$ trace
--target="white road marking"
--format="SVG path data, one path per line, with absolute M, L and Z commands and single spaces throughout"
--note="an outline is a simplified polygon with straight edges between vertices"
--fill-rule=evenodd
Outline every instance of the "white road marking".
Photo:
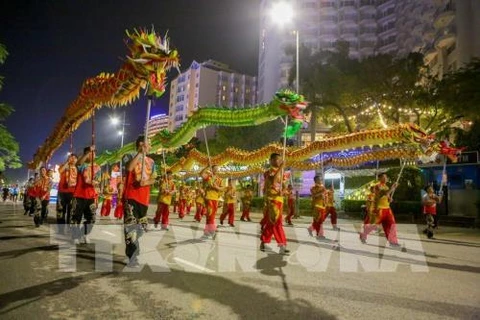
M 187 260 L 182 259 L 177 257 L 175 257 L 174 260 L 178 262 L 182 263 L 189 266 L 200 270 L 206 272 L 210 273 L 214 273 L 215 271 L 211 269 L 206 268 L 191 262 Z

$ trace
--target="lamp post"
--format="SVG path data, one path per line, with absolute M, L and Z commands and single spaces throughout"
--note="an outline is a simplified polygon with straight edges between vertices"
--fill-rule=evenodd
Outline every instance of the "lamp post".
M 121 135 L 121 144 L 120 148 L 123 148 L 124 144 L 125 127 L 126 123 L 125 121 L 126 119 L 126 113 L 124 110 L 123 115 L 122 126 L 122 130 L 117 133 L 120 135 Z M 123 164 L 123 160 L 121 157 L 120 162 L 120 178 L 122 178 L 123 172 L 123 168 L 122 170 Z M 116 125 L 119 123 L 119 119 L 115 117 L 114 116 L 111 120 L 112 124 Z
M 293 7 L 291 3 L 283 2 L 278 2 L 272 6 L 270 14 L 273 21 L 277 24 L 281 26 L 291 23 L 294 17 L 295 12 Z M 294 31 L 295 37 L 296 55 L 295 59 L 296 63 L 295 86 L 296 93 L 299 93 L 299 31 L 297 27 Z
M 278 2 L 272 6 L 270 13 L 271 19 L 277 24 L 282 27 L 287 24 L 292 23 L 295 15 L 295 11 L 291 3 L 283 2 Z M 295 91 L 299 94 L 300 89 L 299 87 L 300 77 L 299 62 L 300 64 L 299 51 L 299 33 L 298 26 L 292 31 L 295 35 Z M 297 134 L 297 145 L 301 147 L 301 138 L 302 134 L 301 129 Z

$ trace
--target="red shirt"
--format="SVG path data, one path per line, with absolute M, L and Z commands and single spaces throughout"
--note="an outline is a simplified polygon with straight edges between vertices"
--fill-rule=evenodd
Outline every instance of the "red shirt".
M 27 188 L 27 195 L 30 197 L 36 197 L 38 193 L 37 191 L 36 182 L 37 181 L 34 181 L 28 185 Z
M 58 190 L 59 192 L 68 193 L 74 193 L 76 186 L 76 182 L 78 178 L 77 172 L 77 168 L 76 167 L 72 165 L 73 166 L 68 166 L 65 170 L 60 173 L 60 178 L 58 186 Z
M 141 161 L 139 161 L 136 166 L 133 170 L 128 172 L 124 194 L 125 200 L 133 200 L 148 207 L 150 199 L 150 185 L 146 186 L 140 186 L 138 182 L 136 182 L 140 180 L 142 165 Z M 151 158 L 145 157 L 145 164 L 143 180 L 150 179 L 150 178 L 154 172 L 154 162 Z
M 437 204 L 435 196 L 432 196 L 427 193 L 427 194 L 424 195 L 423 200 L 424 205 L 423 206 L 423 213 L 425 214 L 429 214 L 436 215 L 436 204 Z M 431 201 L 429 200 L 433 200 L 434 202 L 430 204 L 426 202 Z
M 76 198 L 89 199 L 94 199 L 97 197 L 97 193 L 94 187 L 91 183 L 91 166 L 86 164 L 82 164 L 82 165 L 78 167 L 77 183 L 75 189 L 73 196 Z M 100 167 L 94 164 L 94 179 L 97 180 L 100 178 Z

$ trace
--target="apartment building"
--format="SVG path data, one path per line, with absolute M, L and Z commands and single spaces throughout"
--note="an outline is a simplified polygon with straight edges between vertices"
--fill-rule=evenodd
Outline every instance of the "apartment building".
M 257 82 L 256 77 L 243 74 L 230 69 L 228 65 L 214 60 L 209 60 L 201 63 L 193 61 L 189 68 L 178 76 L 171 82 L 170 89 L 169 112 L 169 129 L 173 131 L 184 123 L 193 112 L 205 106 L 221 106 L 231 108 L 242 108 L 245 106 L 257 104 Z
M 286 48 L 294 48 L 296 44 L 296 34 L 292 31 L 298 31 L 300 47 L 311 51 L 326 50 L 333 50 L 338 40 L 348 41 L 350 49 L 349 57 L 359 59 L 380 53 L 389 53 L 401 56 L 413 51 L 425 52 L 425 59 L 434 73 L 440 76 L 449 71 L 456 70 L 476 56 L 480 56 L 480 0 L 289 0 L 295 11 L 293 24 L 280 26 L 272 21 L 271 9 L 276 0 L 262 0 L 260 4 L 260 19 L 258 94 L 258 102 L 267 102 L 279 88 L 287 87 L 290 70 L 295 62 L 294 55 L 286 53 Z

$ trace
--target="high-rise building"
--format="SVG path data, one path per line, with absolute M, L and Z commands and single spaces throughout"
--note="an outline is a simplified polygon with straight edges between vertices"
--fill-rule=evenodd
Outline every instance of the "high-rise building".
M 472 57 L 480 56 L 480 0 L 290 0 L 295 10 L 295 17 L 292 25 L 279 26 L 273 23 L 270 15 L 272 6 L 277 0 L 262 0 L 260 6 L 260 34 L 259 53 L 258 98 L 259 102 L 268 102 L 277 90 L 288 86 L 289 73 L 294 63 L 294 55 L 287 53 L 286 48 L 296 47 L 294 30 L 298 30 L 300 46 L 314 51 L 323 50 L 334 50 L 337 40 L 343 40 L 349 43 L 350 57 L 359 59 L 381 53 L 389 53 L 401 55 L 414 51 L 425 52 L 425 61 L 430 65 L 433 72 L 441 76 L 446 72 L 460 68 L 463 64 L 470 61 Z
M 441 77 L 446 73 L 457 70 L 470 61 L 475 57 L 480 57 L 480 1 L 476 0 L 426 0 L 420 1 L 407 0 L 398 2 L 397 9 L 397 24 L 399 49 L 399 56 L 414 51 L 419 51 L 425 54 L 425 61 L 432 73 Z
M 168 128 L 169 123 L 169 119 L 168 115 L 164 114 L 159 114 L 157 115 L 151 116 L 148 123 L 148 137 L 150 138 L 160 131 Z
M 256 77 L 250 76 L 236 72 L 230 69 L 228 65 L 213 60 L 209 60 L 202 63 L 194 61 L 187 70 L 182 73 L 171 82 L 170 90 L 169 113 L 169 129 L 172 131 L 178 127 L 187 120 L 190 115 L 199 108 L 206 106 L 222 106 L 230 108 L 241 108 L 245 106 L 257 104 L 257 96 Z

